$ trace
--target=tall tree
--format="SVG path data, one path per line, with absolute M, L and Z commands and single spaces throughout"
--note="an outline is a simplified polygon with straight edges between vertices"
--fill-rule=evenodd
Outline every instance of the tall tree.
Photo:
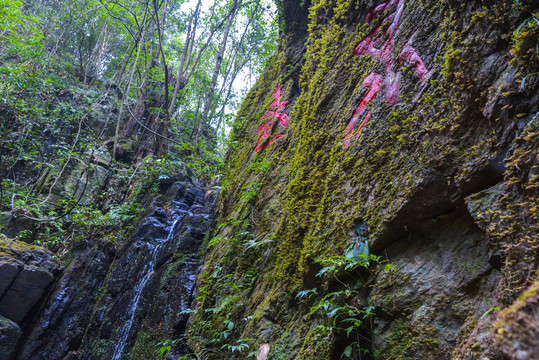
M 205 103 L 204 110 L 200 124 L 197 132 L 200 132 L 200 129 L 204 123 L 206 123 L 214 95 L 216 85 L 219 74 L 220 69 L 223 62 L 223 57 L 226 49 L 228 37 L 230 30 L 236 14 L 237 9 L 241 4 L 241 0 L 233 0 L 231 8 L 226 25 L 224 31 L 220 46 L 219 51 L 217 55 L 211 81 Z

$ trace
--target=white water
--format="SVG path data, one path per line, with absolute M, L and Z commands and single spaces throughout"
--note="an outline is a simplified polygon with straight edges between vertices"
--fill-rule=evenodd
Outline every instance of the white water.
M 180 214 L 175 220 L 169 230 L 166 238 L 164 241 L 160 241 L 155 245 L 147 244 L 153 247 L 151 261 L 146 264 L 143 272 L 145 275 L 139 282 L 135 288 L 134 292 L 135 294 L 129 305 L 127 314 L 129 318 L 127 322 L 123 326 L 120 331 L 119 339 L 111 360 L 120 360 L 130 331 L 134 321 L 135 313 L 143 291 L 148 281 L 154 272 L 158 253 L 162 246 L 174 237 L 174 230 L 178 221 L 179 221 L 183 218 Z

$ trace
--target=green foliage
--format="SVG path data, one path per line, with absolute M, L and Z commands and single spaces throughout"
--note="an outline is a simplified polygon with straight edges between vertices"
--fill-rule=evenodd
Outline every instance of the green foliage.
M 198 177 L 211 178 L 221 174 L 224 166 L 222 157 L 211 148 L 211 140 L 207 141 L 209 142 L 201 141 L 193 143 L 188 141 L 184 141 L 179 144 L 174 145 L 174 146 L 180 154 L 187 154 L 181 157 L 187 165 Z
M 499 306 L 495 306 L 497 307 L 493 307 L 489 309 L 482 315 L 480 319 L 483 319 L 484 318 L 494 311 L 500 311 L 501 309 L 501 307 Z
M 513 30 L 512 38 L 513 46 L 510 52 L 514 57 L 513 62 L 517 62 L 521 65 L 535 69 L 539 61 L 539 12 L 534 13 L 528 13 L 526 18 L 518 27 L 514 32 Z M 521 86 L 524 87 L 525 77 L 522 81 Z M 537 72 L 533 73 L 526 76 L 538 74 Z
M 362 268 L 368 268 L 371 261 L 378 264 L 384 264 L 385 270 L 391 270 L 392 266 L 385 260 L 381 260 L 381 257 L 373 254 L 365 255 L 367 254 L 361 254 L 354 258 L 351 259 L 344 256 L 336 256 L 319 260 L 316 262 L 321 264 L 324 267 L 317 273 L 317 277 L 327 276 L 327 277 L 331 276 L 335 277 L 339 274 L 346 272 L 350 272 Z
M 164 90 L 172 94 L 181 56 L 186 47 L 185 35 L 192 10 L 182 1 L 157 2 L 162 8 L 152 9 L 152 2 L 83 0 L 64 2 L 39 0 L 30 2 L 0 0 L 0 210 L 10 212 L 36 226 L 36 231 L 23 230 L 18 238 L 45 245 L 66 260 L 73 246 L 103 246 L 110 250 L 120 247 L 130 235 L 148 201 L 173 180 L 199 177 L 212 178 L 224 172 L 223 156 L 229 143 L 225 140 L 229 125 L 248 84 L 248 78 L 254 77 L 274 51 L 276 34 L 271 15 L 266 14 L 267 1 L 244 2 L 231 31 L 213 102 L 207 120 L 201 117 L 201 100 L 206 96 L 217 56 L 217 45 L 223 37 L 223 28 L 217 26 L 227 16 L 231 1 L 220 0 L 208 5 L 197 16 L 198 26 L 192 47 L 201 51 L 199 64 L 193 55 L 185 68 L 193 73 L 180 90 L 169 124 L 165 125 L 167 99 Z M 208 311 L 193 315 L 214 315 L 220 317 L 217 323 L 206 324 L 204 333 L 220 352 L 244 358 L 255 341 L 245 337 L 235 343 L 230 338 L 240 328 L 233 319 L 241 302 L 215 301 Z M 130 355 L 134 358 L 168 358 L 175 342 L 158 340 L 159 335 L 140 332 L 137 341 L 138 350 Z M 257 277 L 251 273 L 239 280 L 229 276 L 214 283 L 215 287 L 237 296 L 252 287 Z M 253 251 L 272 240 L 257 241 L 247 231 L 244 219 L 230 217 L 230 222 L 246 230 L 230 237 L 238 247 Z M 163 20 L 163 54 L 158 53 L 159 33 L 152 10 L 164 15 L 163 4 L 167 4 L 167 18 Z M 156 154 L 154 144 L 163 137 L 167 137 L 169 154 Z M 243 193 L 246 202 L 253 202 L 258 194 L 259 184 L 254 184 Z M 117 121 L 121 140 L 114 149 L 111 143 Z M 93 175 L 101 180 L 91 192 L 85 187 Z M 109 156 L 118 149 L 122 154 L 111 160 Z M 169 74 L 168 90 L 164 84 L 166 70 Z M 261 161 L 260 170 L 269 168 L 267 162 Z M 112 344 L 95 344 L 107 349 Z M 211 33 L 214 39 L 204 46 Z M 96 349 L 96 356 L 107 357 Z
M 245 251 L 246 250 L 248 250 L 252 248 L 259 247 L 263 245 L 267 245 L 271 243 L 273 240 L 272 238 L 262 239 L 264 240 L 259 240 L 253 236 L 255 235 L 253 234 L 249 233 L 252 237 L 252 238 L 244 242 Z
M 129 225 L 139 214 L 141 210 L 140 204 L 134 203 L 129 204 L 112 205 L 105 214 L 94 207 L 86 206 L 77 208 L 69 219 L 73 222 L 73 225 L 86 229 L 84 235 L 92 238 L 96 238 L 100 235 L 123 226 L 124 230 L 134 230 L 133 226 Z M 121 239 L 112 236 L 107 238 L 110 242 L 115 243 Z
M 312 296 L 317 294 L 317 289 L 315 288 L 311 289 L 305 290 L 298 292 L 298 293 L 295 298 L 300 300 L 305 297 L 309 300 Z
M 316 327 L 321 331 L 342 331 L 349 340 L 340 358 L 355 359 L 357 354 L 365 355 L 370 344 L 366 346 L 361 334 L 370 331 L 371 322 L 374 315 L 374 306 L 359 306 L 357 300 L 360 295 L 359 288 L 367 286 L 367 282 L 360 273 L 363 270 L 369 271 L 370 264 L 385 264 L 386 270 L 391 270 L 391 266 L 379 256 L 371 254 L 363 257 L 348 258 L 344 256 L 336 256 L 316 261 L 323 266 L 316 276 L 337 280 L 339 284 L 344 286 L 344 289 L 326 293 L 312 306 L 308 314 L 310 316 L 322 317 L 325 321 Z M 322 296 L 316 288 L 298 292 L 296 299 L 307 303 L 314 296 Z M 348 285 L 352 282 L 344 278 L 350 276 L 357 277 L 360 281 L 354 285 Z
M 18 0 L 0 0 L 0 110 L 8 105 L 24 107 L 24 103 L 19 102 L 14 93 L 32 90 L 42 92 L 41 87 L 47 88 L 52 81 L 42 75 L 41 68 L 44 64 L 44 55 L 42 43 L 43 35 L 38 26 L 38 19 L 22 13 L 22 2 Z
M 177 344 L 179 340 L 164 340 L 158 344 L 158 347 L 156 351 L 155 349 L 155 355 L 156 355 L 155 359 L 167 359 L 169 358 L 169 354 L 173 347 Z
M 41 42 L 43 38 L 43 35 L 37 26 L 38 22 L 37 18 L 22 13 L 22 2 L 19 0 L 0 0 L 0 59 L 5 60 L 11 58 L 19 58 L 22 62 L 35 60 L 43 55 Z
M 262 182 L 254 182 L 243 187 L 240 193 L 240 201 L 243 202 L 247 203 L 251 202 L 256 199 L 257 195 L 258 195 L 259 191 L 263 184 Z
M 237 340 L 235 344 L 224 344 L 221 348 L 221 349 L 225 349 L 229 351 L 233 354 L 237 351 L 239 353 L 245 353 L 245 351 L 249 349 L 250 345 L 254 342 L 254 339 L 248 338 L 245 338 Z

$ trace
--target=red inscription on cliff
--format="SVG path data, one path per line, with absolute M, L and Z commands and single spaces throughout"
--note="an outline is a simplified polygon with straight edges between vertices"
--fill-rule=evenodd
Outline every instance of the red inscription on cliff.
M 363 82 L 363 87 L 369 90 L 356 108 L 344 134 L 343 147 L 347 147 L 360 135 L 363 128 L 369 120 L 372 110 L 367 108 L 370 102 L 376 98 L 383 83 L 385 86 L 383 90 L 385 100 L 391 105 L 395 105 L 398 99 L 401 74 L 398 69 L 405 60 L 412 64 L 417 74 L 423 82 L 430 74 L 428 69 L 412 44 L 416 31 L 407 42 L 396 60 L 394 54 L 394 35 L 401 22 L 404 6 L 404 0 L 392 0 L 381 3 L 369 11 L 366 16 L 365 22 L 370 23 L 381 13 L 394 6 L 396 10 L 385 17 L 379 27 L 373 30 L 356 46 L 354 53 L 359 56 L 369 56 L 378 60 L 385 68 L 385 75 L 371 72 Z M 362 115 L 363 119 L 357 128 L 358 120 Z
M 271 96 L 276 99 L 269 106 L 275 110 L 267 110 L 261 120 L 269 118 L 272 119 L 260 125 L 257 131 L 260 135 L 256 145 L 255 152 L 266 148 L 274 141 L 285 136 L 283 134 L 279 134 L 268 140 L 271 136 L 273 127 L 276 125 L 277 121 L 284 127 L 288 126 L 289 119 L 288 115 L 280 110 L 284 109 L 288 105 L 289 101 L 281 101 L 281 90 L 279 84 L 275 91 Z

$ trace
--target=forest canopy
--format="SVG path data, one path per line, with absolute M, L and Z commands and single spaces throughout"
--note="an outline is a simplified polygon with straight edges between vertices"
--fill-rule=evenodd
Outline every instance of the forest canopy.
M 211 178 L 221 171 L 223 153 L 227 146 L 227 129 L 244 94 L 275 50 L 278 29 L 274 4 L 268 0 L 72 0 L 40 0 L 36 1 L 0 0 L 0 172 L 1 178 L 0 197 L 2 210 L 47 223 L 52 219 L 66 219 L 66 215 L 73 215 L 89 195 L 91 169 L 96 163 L 105 168 L 118 187 L 131 186 L 140 179 L 168 176 L 183 164 L 199 175 Z M 119 206 L 134 193 L 129 192 L 103 205 L 103 199 L 89 199 L 86 204 L 100 204 L 102 214 L 106 214 L 115 203 Z M 70 177 L 76 180 L 69 190 L 57 188 Z M 119 193 L 112 186 L 108 193 Z

